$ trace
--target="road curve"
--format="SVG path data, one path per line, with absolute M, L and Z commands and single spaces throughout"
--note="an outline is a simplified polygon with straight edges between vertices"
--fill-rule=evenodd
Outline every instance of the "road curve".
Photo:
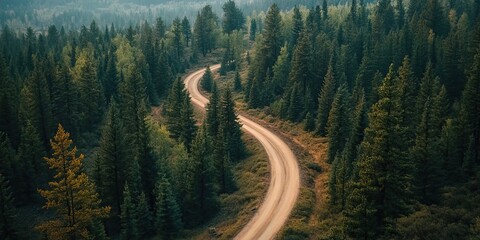
M 286 143 L 276 135 L 267 129 L 247 118 L 243 116 L 238 115 L 243 130 L 258 139 L 265 149 L 269 158 L 271 174 L 270 183 L 267 193 L 262 204 L 254 216 L 235 238 L 244 240 L 257 239 L 273 239 L 285 223 L 293 209 L 299 193 L 300 181 L 299 169 L 296 158 L 292 151 Z M 204 68 L 193 73 L 186 77 L 185 82 L 186 87 L 190 94 L 193 103 L 204 110 L 208 100 L 200 92 L 198 88 L 199 82 L 205 71 Z M 220 68 L 220 65 L 213 65 L 210 70 L 214 71 Z

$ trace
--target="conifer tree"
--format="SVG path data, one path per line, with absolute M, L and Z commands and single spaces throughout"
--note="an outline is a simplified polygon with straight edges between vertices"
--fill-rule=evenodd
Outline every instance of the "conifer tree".
M 245 18 L 243 14 L 240 9 L 237 8 L 234 1 L 230 0 L 228 0 L 223 6 L 224 15 L 223 20 L 223 31 L 228 34 L 230 34 L 235 30 L 240 30 L 243 26 L 245 22 Z
M 112 100 L 106 117 L 106 121 L 101 133 L 98 154 L 98 159 L 101 177 L 102 179 L 98 186 L 102 197 L 105 203 L 112 206 L 112 211 L 115 217 L 121 214 L 122 193 L 126 179 L 126 172 L 127 168 L 126 157 L 127 157 L 125 140 L 126 140 L 120 113 L 116 101 Z
M 324 79 L 323 85 L 319 97 L 319 102 L 317 116 L 317 126 L 315 131 L 317 135 L 324 136 L 326 135 L 326 129 L 328 118 L 328 114 L 329 114 L 334 97 L 336 88 L 336 81 L 334 75 L 333 67 L 330 65 L 327 73 Z
M 46 234 L 48 238 L 55 239 L 87 238 L 91 235 L 87 229 L 94 220 L 107 217 L 111 207 L 100 207 L 101 202 L 96 192 L 94 184 L 82 170 L 82 162 L 84 158 L 83 154 L 77 155 L 77 149 L 71 146 L 72 142 L 70 138 L 70 134 L 66 132 L 60 124 L 57 133 L 51 143 L 54 155 L 50 158 L 44 158 L 47 162 L 51 169 L 55 171 L 54 181 L 49 182 L 50 190 L 39 190 L 41 196 L 47 199 L 47 201 L 44 207 L 48 209 L 52 209 L 56 210 L 55 217 L 36 226 L 36 229 Z
M 26 83 L 21 91 L 19 111 L 21 126 L 27 125 L 23 121 L 30 120 L 32 124 L 39 132 L 41 140 L 46 150 L 48 147 L 48 139 L 52 136 L 53 128 L 53 122 L 52 107 L 49 88 L 44 72 L 43 66 L 37 61 L 35 61 L 35 66 L 33 71 L 29 76 Z
M 465 150 L 469 150 L 471 155 L 467 155 L 464 157 L 472 158 L 471 162 L 480 163 L 480 103 L 480 47 L 478 47 L 476 55 L 475 55 L 473 64 L 469 72 L 468 80 L 466 84 L 462 95 L 461 102 L 460 117 L 463 135 L 464 136 L 471 136 L 471 142 L 465 142 L 462 148 Z
M 293 25 L 291 41 L 289 46 L 293 49 L 297 44 L 298 40 L 300 37 L 301 32 L 303 31 L 304 25 L 301 12 L 297 6 L 295 6 L 293 10 Z
M 263 29 L 261 42 L 255 56 L 255 78 L 259 83 L 263 83 L 267 76 L 267 69 L 272 69 L 273 66 L 279 55 L 282 42 L 281 29 L 281 20 L 280 11 L 277 5 L 274 2 L 269 9 L 265 21 L 265 25 Z M 258 106 L 264 106 L 260 102 Z
M 210 216 L 217 206 L 218 202 L 215 184 L 213 180 L 210 176 L 215 175 L 212 159 L 213 155 L 212 155 L 210 139 L 204 126 L 197 134 L 194 144 L 194 147 L 192 153 L 193 162 L 196 167 L 195 170 L 195 188 L 198 200 L 197 203 L 200 210 L 200 216 Z
M 349 94 L 345 84 L 342 84 L 336 93 L 332 105 L 329 115 L 327 123 L 327 136 L 329 141 L 328 150 L 327 162 L 332 163 L 336 155 L 340 154 L 343 150 L 345 146 L 350 135 L 350 121 L 349 117 L 350 111 Z
M 283 46 L 281 49 L 280 54 L 274 66 L 273 67 L 273 72 L 272 83 L 273 93 L 275 96 L 279 96 L 283 94 L 286 89 L 287 86 L 290 69 L 290 63 L 288 50 L 287 46 Z
M 365 138 L 361 145 L 361 151 L 358 162 L 358 181 L 354 183 L 353 190 L 347 202 L 345 230 L 349 237 L 356 238 L 378 238 L 391 236 L 394 230 L 395 219 L 407 213 L 411 200 L 411 181 L 412 171 L 409 159 L 403 150 L 404 138 L 404 126 L 402 126 L 400 96 L 395 88 L 398 80 L 394 76 L 393 65 L 391 65 L 388 73 L 379 89 L 380 100 L 372 106 L 369 115 L 370 122 L 368 127 L 365 131 Z
M 213 83 L 212 88 L 212 93 L 210 97 L 209 102 L 206 107 L 206 124 L 208 135 L 213 138 L 217 136 L 219 129 L 219 113 L 220 111 L 219 106 L 220 102 L 220 98 L 216 83 Z
M 8 135 L 3 132 L 0 132 L 0 174 L 2 174 L 8 181 L 14 180 L 15 157 L 15 150 L 12 148 L 10 140 L 8 136 Z
M 140 238 L 145 238 L 149 236 L 153 233 L 153 216 L 149 206 L 149 203 L 145 193 L 142 192 L 138 198 L 138 202 L 136 208 L 136 215 L 138 227 L 138 231 Z
M 18 190 L 23 193 L 17 197 L 17 200 L 27 203 L 32 201 L 37 188 L 41 186 L 44 181 L 46 181 L 46 175 L 47 169 L 43 160 L 45 153 L 37 132 L 33 125 L 28 121 L 26 126 L 23 127 L 21 134 L 17 157 L 17 173 L 19 178 L 17 183 Z
M 121 239 L 140 239 L 138 231 L 137 217 L 136 208 L 134 201 L 134 197 L 129 189 L 128 184 L 126 184 L 123 193 L 123 202 L 121 208 Z
M 72 131 L 77 131 L 78 111 L 78 105 L 76 94 L 76 88 L 72 78 L 69 67 L 64 64 L 62 64 L 56 68 L 56 75 L 53 79 L 51 96 L 52 106 L 52 111 L 55 117 L 55 120 L 62 124 L 66 128 Z
M 178 232 L 182 228 L 181 215 L 180 209 L 176 201 L 172 191 L 171 185 L 165 173 L 161 173 L 155 189 L 156 193 L 156 205 L 155 228 L 157 229 L 157 233 L 163 238 L 170 239 L 174 237 Z
M 14 206 L 14 200 L 10 188 L 9 183 L 0 172 L 0 239 L 21 239 L 18 235 L 19 232 L 17 219 L 16 210 Z
M 98 123 L 104 111 L 104 103 L 105 101 L 102 88 L 97 76 L 97 67 L 94 61 L 93 50 L 87 49 L 81 50 L 81 52 L 75 64 L 73 77 L 79 93 L 79 112 L 81 128 L 85 131 L 90 131 L 93 126 Z
M 288 116 L 288 119 L 294 122 L 298 122 L 299 121 L 303 118 L 304 108 L 304 102 L 301 88 L 300 83 L 295 83 L 293 86 L 289 95 L 288 104 L 288 108 L 287 112 Z
M 307 89 L 311 89 L 313 92 L 316 89 L 312 89 L 315 85 L 311 82 L 314 80 L 313 68 L 312 64 L 313 60 L 311 41 L 311 37 L 307 30 L 300 32 L 298 43 L 294 51 L 292 59 L 292 66 L 289 77 L 291 83 L 298 83 L 300 88 L 299 89 L 301 96 L 305 99 L 307 99 Z
M 250 22 L 249 37 L 249 39 L 250 41 L 254 41 L 256 36 L 257 28 L 257 23 L 256 19 L 252 19 Z
M 233 101 L 231 92 L 228 87 L 224 92 L 220 102 L 219 109 L 220 107 L 219 117 L 220 121 L 219 126 L 219 130 L 220 138 L 226 145 L 226 153 L 232 161 L 238 161 L 244 155 L 245 149 L 243 142 L 241 138 L 242 134 L 241 129 L 241 125 L 239 122 L 237 115 L 235 111 L 235 102 Z
M 203 76 L 201 80 L 201 85 L 204 90 L 208 92 L 212 92 L 213 78 L 213 76 L 211 70 L 209 66 L 208 65 Z
M 235 72 L 234 85 L 234 91 L 239 92 L 242 90 L 242 82 L 238 68 L 237 68 Z
M 186 94 L 185 93 L 184 98 L 181 107 L 180 113 L 181 115 L 179 121 L 178 119 L 181 128 L 178 140 L 185 145 L 186 149 L 189 151 L 191 147 L 191 144 L 195 136 L 197 127 L 196 126 L 196 121 L 194 117 L 193 109 L 190 97 L 190 95 Z
M 183 35 L 185 39 L 186 46 L 189 47 L 189 43 L 192 37 L 192 31 L 190 23 L 187 17 L 185 16 L 182 21 L 182 29 Z

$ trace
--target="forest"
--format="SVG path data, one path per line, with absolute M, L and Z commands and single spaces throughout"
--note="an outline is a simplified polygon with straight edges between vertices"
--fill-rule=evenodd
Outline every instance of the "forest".
M 148 18 L 101 18 L 91 12 L 78 12 L 79 22 L 65 14 L 65 19 L 53 20 L 56 16 L 41 16 L 45 21 L 31 21 L 17 17 L 44 5 L 44 1 L 9 1 L 0 14 L 0 212 L 0 239 L 195 239 L 195 229 L 204 229 L 220 214 L 224 197 L 239 191 L 234 167 L 250 155 L 236 112 L 247 112 L 291 127 L 281 136 L 293 139 L 291 145 L 308 154 L 298 155 L 303 184 L 297 205 L 284 229 L 277 236 L 281 239 L 480 239 L 480 7 L 477 0 L 277 1 L 229 1 L 198 6 L 192 12 L 174 11 L 161 18 L 163 1 L 143 1 L 133 3 L 151 12 Z M 207 70 L 200 84 L 210 101 L 202 118 L 193 105 L 181 77 L 193 70 L 220 62 L 218 73 Z M 301 133 L 325 146 L 326 151 L 296 143 Z M 95 4 L 107 6 L 128 1 L 102 1 Z M 68 1 L 55 1 L 50 4 L 73 4 Z

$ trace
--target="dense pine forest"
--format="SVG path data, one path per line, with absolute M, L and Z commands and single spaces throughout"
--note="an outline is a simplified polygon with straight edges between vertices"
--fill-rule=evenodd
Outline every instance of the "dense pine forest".
M 236 111 L 250 111 L 292 124 L 294 129 L 326 143 L 327 152 L 309 163 L 301 162 L 304 188 L 291 221 L 279 235 L 279 239 L 480 239 L 480 47 L 480 4 L 477 0 L 279 1 L 230 1 L 200 6 L 191 13 L 177 11 L 167 14 L 153 5 L 172 3 L 167 1 L 141 1 L 134 3 L 149 9 L 150 13 L 136 12 L 137 17 L 126 17 L 67 11 L 51 16 L 31 8 L 48 6 L 44 1 L 8 1 L 0 15 L 0 239 L 165 239 L 192 238 L 196 229 L 205 229 L 223 208 L 222 199 L 238 190 L 233 167 L 249 155 Z M 200 84 L 210 100 L 205 113 L 196 112 L 181 77 L 192 70 L 221 62 L 218 74 L 208 68 Z M 91 6 L 100 8 L 128 1 L 100 1 Z M 71 4 L 67 1 L 52 1 L 50 7 Z M 326 189 L 327 197 L 321 198 L 319 189 Z M 320 152 L 320 149 L 302 149 L 306 152 Z

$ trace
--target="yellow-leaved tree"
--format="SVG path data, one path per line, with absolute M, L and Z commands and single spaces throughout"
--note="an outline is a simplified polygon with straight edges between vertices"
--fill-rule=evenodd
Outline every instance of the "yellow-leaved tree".
M 44 208 L 55 210 L 55 217 L 36 226 L 36 229 L 45 234 L 48 239 L 88 239 L 91 237 L 88 229 L 92 226 L 93 222 L 101 218 L 106 218 L 110 211 L 110 207 L 100 207 L 101 200 L 99 198 L 94 184 L 82 170 L 82 161 L 84 157 L 83 153 L 77 156 L 77 148 L 71 146 L 72 142 L 70 138 L 70 134 L 59 124 L 57 133 L 51 143 L 53 154 L 51 158 L 44 158 L 47 162 L 49 166 L 55 173 L 53 181 L 49 182 L 50 189 L 46 190 L 38 190 L 42 197 L 46 198 L 46 203 Z

